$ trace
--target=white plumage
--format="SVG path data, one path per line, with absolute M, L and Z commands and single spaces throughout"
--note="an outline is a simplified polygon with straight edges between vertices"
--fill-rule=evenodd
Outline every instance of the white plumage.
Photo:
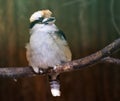
M 67 41 L 66 41 L 62 31 L 59 30 L 55 24 L 54 25 L 55 19 L 50 15 L 52 14 L 51 11 L 47 10 L 41 10 L 43 11 L 38 11 L 33 14 L 30 18 L 31 25 L 32 24 L 33 24 L 32 28 L 30 30 L 30 38 L 29 42 L 26 47 L 27 51 L 27 52 L 26 56 L 30 66 L 32 66 L 33 70 L 37 73 L 41 72 L 40 71 L 39 68 L 47 69 L 49 67 L 53 67 L 60 64 L 64 62 L 70 61 L 71 59 L 71 52 L 68 46 Z M 60 95 L 60 91 L 57 91 L 59 88 L 56 90 L 57 89 L 53 87 L 51 90 L 52 93 L 55 92 L 54 96 L 58 96 Z M 53 74 L 55 75 L 49 75 L 51 76 L 51 80 L 56 80 L 58 74 Z M 38 20 L 41 19 L 42 17 L 42 20 Z M 35 22 L 36 21 L 38 22 Z

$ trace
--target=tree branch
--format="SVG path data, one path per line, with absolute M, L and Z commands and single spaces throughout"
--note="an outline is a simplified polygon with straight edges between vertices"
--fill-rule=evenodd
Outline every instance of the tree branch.
M 120 49 L 120 38 L 116 40 L 104 48 L 98 51 L 97 52 L 83 58 L 76 60 L 65 63 L 57 66 L 52 69 L 53 68 L 46 69 L 48 70 L 43 70 L 43 73 L 40 73 L 39 75 L 47 74 L 56 73 L 69 72 L 67 71 L 78 70 L 84 68 L 88 66 L 90 66 L 97 63 L 102 62 L 114 63 L 120 65 L 120 60 L 118 59 L 111 58 L 108 56 L 112 55 L 112 54 Z M 1 67 L 0 70 L 0 77 L 14 78 L 23 77 L 29 77 L 37 75 L 37 74 L 35 74 L 31 67 Z
M 101 62 L 106 63 L 110 63 L 118 65 L 120 65 L 120 59 L 118 59 L 110 57 L 107 57 L 101 60 L 103 61 Z

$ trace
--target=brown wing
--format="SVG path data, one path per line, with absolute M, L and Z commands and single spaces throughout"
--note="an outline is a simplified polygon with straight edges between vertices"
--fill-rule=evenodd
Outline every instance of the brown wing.
M 71 51 L 66 40 L 65 34 L 60 30 L 59 30 L 54 33 L 52 34 L 54 35 L 52 35 L 54 39 L 58 45 L 61 50 L 62 48 L 62 50 L 64 53 L 67 59 L 67 61 L 71 61 L 72 57 Z

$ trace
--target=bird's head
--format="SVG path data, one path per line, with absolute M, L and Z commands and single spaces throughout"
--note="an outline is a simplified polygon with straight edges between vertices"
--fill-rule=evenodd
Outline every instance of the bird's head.
M 53 14 L 52 13 L 50 10 L 42 10 L 38 11 L 32 14 L 30 18 L 30 23 L 36 24 L 34 23 L 47 24 L 53 24 L 55 22 L 55 18 L 50 16 Z

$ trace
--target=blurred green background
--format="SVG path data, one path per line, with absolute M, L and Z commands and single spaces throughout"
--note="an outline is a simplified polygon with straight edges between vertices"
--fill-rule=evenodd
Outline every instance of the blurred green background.
M 27 63 L 25 55 L 25 45 L 29 39 L 29 18 L 33 12 L 42 9 L 50 9 L 53 13 L 56 18 L 56 25 L 66 33 L 67 39 L 71 48 L 73 55 L 73 59 L 81 58 L 99 50 L 104 47 L 110 43 L 114 40 L 120 37 L 120 0 L 0 0 L 0 67 L 13 66 L 27 66 Z M 59 98 L 53 98 L 50 92 L 49 85 L 48 81 L 46 76 L 40 76 L 28 78 L 19 78 L 16 83 L 13 79 L 7 79 L 0 78 L 0 101 L 120 101 L 120 66 L 115 65 L 105 63 L 107 64 L 98 64 L 89 68 L 86 68 L 82 70 L 66 73 L 61 74 L 61 84 L 62 96 Z M 120 52 L 119 52 L 115 54 L 114 53 L 114 57 L 120 57 Z

